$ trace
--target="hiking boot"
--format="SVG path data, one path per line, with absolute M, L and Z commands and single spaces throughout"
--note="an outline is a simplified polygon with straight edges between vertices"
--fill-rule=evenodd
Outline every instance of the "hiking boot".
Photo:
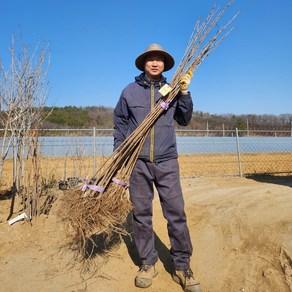
M 146 288 L 152 285 L 152 279 L 157 276 L 158 272 L 158 271 L 155 264 L 153 265 L 145 265 L 145 264 L 140 267 L 140 268 L 135 279 L 135 286 L 142 288 Z
M 173 275 L 173 279 L 176 283 L 180 284 L 185 292 L 202 292 L 201 287 L 199 282 L 195 280 L 192 270 L 189 268 L 186 269 L 181 271 L 176 269 Z

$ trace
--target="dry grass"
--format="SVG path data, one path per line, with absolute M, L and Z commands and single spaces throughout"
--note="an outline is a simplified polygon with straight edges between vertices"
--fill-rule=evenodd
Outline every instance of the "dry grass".
M 292 174 L 292 153 L 257 153 L 255 154 L 241 154 L 240 158 L 241 164 L 238 163 L 238 156 L 235 154 L 218 154 L 180 155 L 179 159 L 181 171 L 181 176 L 191 177 L 194 176 L 212 176 L 229 175 L 238 176 L 240 172 L 240 165 L 243 177 L 244 176 L 256 174 Z
M 181 177 L 204 176 L 239 175 L 239 171 L 238 156 L 234 154 L 209 154 L 201 155 L 192 154 L 190 155 L 179 155 L 180 173 Z M 44 182 L 65 180 L 70 177 L 77 177 L 84 178 L 88 175 L 93 177 L 93 161 L 92 157 L 69 157 L 65 158 L 41 158 L 41 169 L 42 177 Z M 241 166 L 243 175 L 260 174 L 282 174 L 286 173 L 291 174 L 292 170 L 292 153 L 259 153 L 255 154 L 241 154 Z M 12 159 L 7 159 L 4 166 L 2 188 L 10 187 L 12 183 Z M 103 164 L 107 157 L 97 157 L 97 169 Z

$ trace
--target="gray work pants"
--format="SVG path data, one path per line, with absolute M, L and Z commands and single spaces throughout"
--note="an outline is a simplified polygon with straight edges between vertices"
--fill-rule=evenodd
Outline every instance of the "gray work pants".
M 154 195 L 154 184 L 158 192 L 163 214 L 167 222 L 167 226 L 171 247 L 170 251 L 174 266 L 177 270 L 182 270 L 190 266 L 190 257 L 192 254 L 192 245 L 187 225 L 184 207 L 184 202 L 179 175 L 179 167 L 177 159 L 174 159 L 158 163 L 145 162 L 138 159 L 130 179 L 130 195 L 134 206 L 133 215 L 133 221 L 134 239 L 142 264 L 152 265 L 158 260 L 158 255 L 154 245 L 154 234 L 152 222 L 152 203 Z

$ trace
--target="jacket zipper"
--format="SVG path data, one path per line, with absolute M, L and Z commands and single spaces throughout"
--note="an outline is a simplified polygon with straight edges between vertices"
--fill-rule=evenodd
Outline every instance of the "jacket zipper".
M 154 124 L 152 128 L 151 127 L 150 136 L 150 162 L 153 162 L 154 160 Z M 154 83 L 151 82 L 151 112 L 154 107 L 155 100 L 154 97 Z

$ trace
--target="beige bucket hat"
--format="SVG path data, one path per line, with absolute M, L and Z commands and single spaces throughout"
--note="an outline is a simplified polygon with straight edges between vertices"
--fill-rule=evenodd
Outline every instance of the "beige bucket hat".
M 152 53 L 158 53 L 162 54 L 165 58 L 165 60 L 164 67 L 165 65 L 164 71 L 167 71 L 171 69 L 174 65 L 174 58 L 159 45 L 154 43 L 154 44 L 149 45 L 143 53 L 136 58 L 135 64 L 138 69 L 142 71 L 144 71 L 144 61 L 147 56 Z

